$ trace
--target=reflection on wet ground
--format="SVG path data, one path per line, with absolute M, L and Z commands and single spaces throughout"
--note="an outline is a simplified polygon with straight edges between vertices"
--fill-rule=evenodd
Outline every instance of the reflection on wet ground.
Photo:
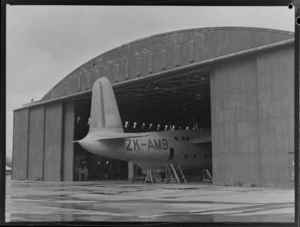
M 7 175 L 6 193 L 6 222 L 20 221 L 25 222 L 53 221 L 57 222 L 70 221 L 78 222 L 85 221 L 107 221 L 122 222 L 126 221 L 187 222 L 294 222 L 294 189 L 288 189 L 226 187 L 195 183 L 179 184 L 134 184 L 123 181 L 75 182 L 11 181 Z

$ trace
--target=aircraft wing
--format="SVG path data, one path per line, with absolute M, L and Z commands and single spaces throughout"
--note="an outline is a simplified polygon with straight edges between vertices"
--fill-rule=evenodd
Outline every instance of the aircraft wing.
M 182 142 L 194 144 L 209 142 L 211 142 L 211 136 L 208 132 L 207 134 L 198 135 L 190 136 L 190 139 L 185 141 L 182 141 Z
M 211 138 L 210 137 L 207 137 L 203 138 L 193 138 L 188 141 L 184 141 L 187 143 L 198 144 L 198 143 L 211 142 Z

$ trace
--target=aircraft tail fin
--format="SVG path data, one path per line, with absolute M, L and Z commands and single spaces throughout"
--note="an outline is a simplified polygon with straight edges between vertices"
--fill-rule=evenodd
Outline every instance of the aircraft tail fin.
M 116 100 L 111 84 L 107 78 L 101 77 L 95 81 L 92 91 L 91 111 L 90 124 L 90 130 L 102 128 L 106 131 L 120 132 L 124 132 Z

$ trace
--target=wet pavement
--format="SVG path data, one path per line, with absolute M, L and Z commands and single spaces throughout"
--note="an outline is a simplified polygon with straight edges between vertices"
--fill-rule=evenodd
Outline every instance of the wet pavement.
M 294 189 L 282 189 L 251 187 L 226 187 L 197 183 L 175 184 L 153 184 L 131 183 L 124 181 L 75 182 L 54 182 L 32 181 L 11 181 L 7 175 L 6 192 L 6 222 L 28 222 L 58 222 L 71 221 L 78 222 L 87 221 L 91 222 L 95 221 L 132 222 L 136 221 L 175 222 L 294 222 Z

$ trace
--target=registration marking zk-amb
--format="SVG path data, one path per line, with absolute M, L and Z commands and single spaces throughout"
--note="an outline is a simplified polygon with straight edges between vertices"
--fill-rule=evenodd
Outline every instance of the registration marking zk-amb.
M 160 150 L 168 150 L 169 146 L 168 145 L 168 141 L 165 139 L 148 139 L 147 143 L 140 143 L 139 139 L 129 139 L 125 141 L 127 142 L 126 150 L 129 151 L 137 151 L 141 150 L 141 146 L 142 148 L 146 148 L 148 151 L 151 150 L 155 151 Z

